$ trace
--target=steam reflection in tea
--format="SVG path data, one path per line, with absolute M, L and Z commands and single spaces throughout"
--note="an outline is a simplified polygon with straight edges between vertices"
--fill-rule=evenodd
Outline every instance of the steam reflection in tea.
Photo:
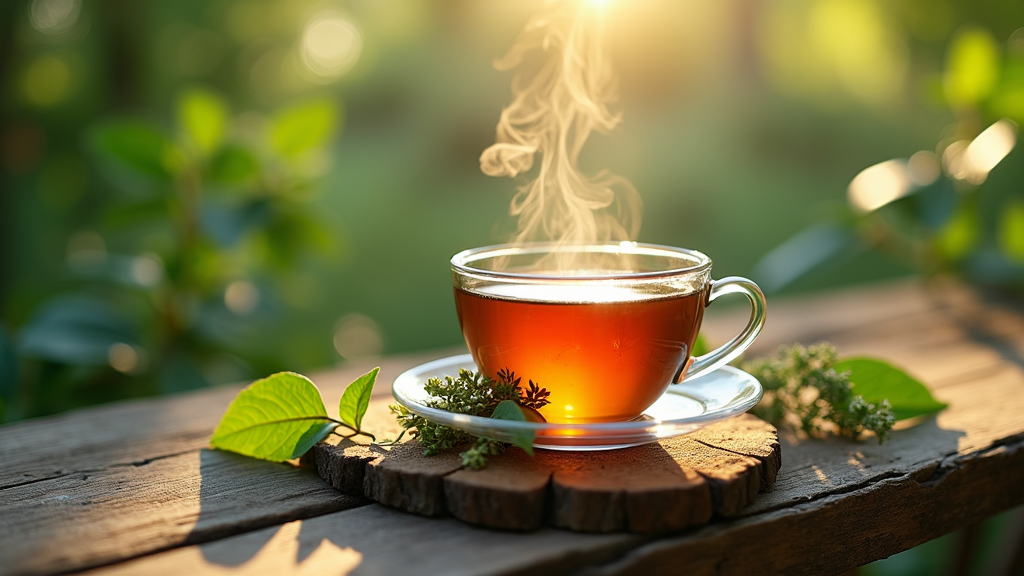
M 662 297 L 611 286 L 496 284 L 470 292 L 456 287 L 455 298 L 460 324 L 477 365 L 490 377 L 506 366 L 525 379 L 530 379 L 549 390 L 551 403 L 540 411 L 549 422 L 572 423 L 623 421 L 637 417 L 663 394 L 687 359 L 702 321 L 706 290 Z

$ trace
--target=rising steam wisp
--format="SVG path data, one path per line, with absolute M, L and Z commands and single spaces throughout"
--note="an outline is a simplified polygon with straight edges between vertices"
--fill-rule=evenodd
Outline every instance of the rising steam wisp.
M 536 154 L 540 157 L 537 177 L 520 188 L 511 201 L 510 213 L 519 219 L 514 242 L 553 241 L 563 245 L 634 239 L 639 231 L 641 208 L 640 196 L 628 181 L 605 170 L 588 177 L 579 170 L 577 158 L 592 130 L 607 133 L 617 126 L 622 116 L 612 113 L 607 106 L 616 99 L 616 82 L 605 37 L 606 8 L 583 0 L 551 0 L 527 25 L 508 54 L 494 65 L 501 70 L 519 68 L 513 82 L 514 101 L 503 110 L 496 131 L 496 143 L 486 149 L 480 157 L 481 169 L 486 175 L 515 177 L 532 169 Z M 532 56 L 542 59 L 535 67 Z

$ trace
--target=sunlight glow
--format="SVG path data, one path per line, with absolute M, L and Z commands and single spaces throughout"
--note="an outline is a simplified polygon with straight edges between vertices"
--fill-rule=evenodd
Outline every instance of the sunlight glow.
M 759 54 L 764 59 L 767 76 L 782 90 L 824 102 L 834 102 L 837 93 L 845 93 L 868 104 L 877 105 L 898 100 L 904 89 L 910 62 L 910 51 L 900 32 L 894 11 L 887 9 L 885 3 L 859 0 L 817 0 L 813 2 L 776 2 L 762 3 L 763 17 L 757 18 Z
M 986 180 L 989 172 L 1005 158 L 1016 144 L 1016 127 L 1011 121 L 1003 119 L 984 130 L 972 141 L 957 141 L 947 146 L 943 153 L 943 165 L 948 175 L 959 180 L 965 180 L 973 184 L 981 184 Z
M 630 302 L 650 299 L 650 294 L 641 290 L 634 290 L 630 288 L 596 283 L 584 283 L 582 284 L 499 284 L 482 287 L 475 290 L 482 294 L 503 298 L 508 298 L 524 301 L 570 303 L 597 303 Z
M 341 357 L 349 359 L 372 357 L 379 355 L 384 351 L 384 341 L 378 324 L 370 317 L 356 313 L 350 313 L 340 318 L 336 323 L 333 339 L 334 348 Z
M 37 30 L 46 34 L 61 34 L 72 28 L 79 17 L 81 6 L 79 0 L 34 0 L 29 7 L 29 18 L 33 27 Z
M 907 163 L 908 174 L 911 182 L 917 186 L 926 186 L 936 181 L 941 173 L 941 168 L 939 160 L 936 154 L 931 151 L 919 151 L 911 156 Z
M 24 95 L 28 101 L 34 105 L 44 107 L 56 104 L 65 99 L 71 89 L 71 71 L 69 65 L 64 59 L 50 55 L 37 58 L 31 62 L 24 73 L 23 86 Z
M 322 82 L 332 81 L 342 76 L 354 67 L 360 56 L 363 44 L 362 36 L 355 24 L 337 13 L 325 13 L 314 17 L 306 26 L 301 39 L 301 54 L 303 65 Z
M 861 212 L 869 212 L 877 209 L 907 194 L 913 188 L 906 164 L 901 160 L 893 159 L 871 166 L 861 171 L 850 183 L 848 189 L 848 197 L 851 204 Z
M 1014 126 L 1010 121 L 1004 119 L 997 122 L 979 134 L 968 146 L 964 154 L 968 172 L 966 177 L 971 183 L 979 184 L 987 178 L 989 172 L 1004 158 L 1008 155 L 1015 145 L 1016 137 Z
M 140 360 L 139 355 L 135 348 L 127 344 L 121 343 L 117 343 L 110 346 L 108 353 L 108 360 L 111 367 L 120 372 L 128 374 L 136 371 L 140 364 Z
M 224 302 L 226 307 L 232 312 L 238 315 L 243 315 L 252 311 L 259 302 L 259 293 L 256 287 L 251 283 L 244 281 L 235 281 L 229 284 L 224 294 Z
M 163 278 L 163 269 L 160 259 L 154 255 L 144 255 L 133 258 L 131 265 L 131 277 L 142 286 L 151 287 L 156 286 Z
M 964 140 L 961 140 L 950 143 L 943 151 L 942 156 L 942 164 L 947 174 L 952 177 L 958 179 L 966 179 L 967 173 L 966 165 L 964 159 L 964 154 L 969 142 Z

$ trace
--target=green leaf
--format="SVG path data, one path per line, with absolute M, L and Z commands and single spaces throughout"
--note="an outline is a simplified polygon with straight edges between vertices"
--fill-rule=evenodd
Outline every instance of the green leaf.
M 262 228 L 268 219 L 273 208 L 271 201 L 261 198 L 242 203 L 234 202 L 223 202 L 211 198 L 203 203 L 201 219 L 203 230 L 222 247 L 231 247 L 236 245 L 249 230 Z
M 987 30 L 977 27 L 968 27 L 956 35 L 951 44 L 947 56 L 947 65 L 943 80 L 943 86 L 947 101 L 954 107 L 972 106 L 989 96 L 998 81 L 999 55 L 998 44 Z
M 332 100 L 320 99 L 301 103 L 278 111 L 271 120 L 269 137 L 271 148 L 282 157 L 289 159 L 297 157 L 309 151 L 326 145 L 334 132 L 340 116 L 340 110 Z
M 221 145 L 227 128 L 229 111 L 227 104 L 221 96 L 209 90 L 200 88 L 193 88 L 184 92 L 179 96 L 177 104 L 177 121 L 184 135 L 206 156 L 217 149 Z
M 49 301 L 38 310 L 18 335 L 18 348 L 23 355 L 65 364 L 82 365 L 108 365 L 111 348 L 121 343 L 139 348 L 140 340 L 136 327 L 118 310 L 105 301 L 91 296 L 77 295 L 56 298 Z
M 1008 258 L 1016 262 L 1024 262 L 1024 201 L 1017 200 L 1010 203 L 1003 211 L 999 227 L 999 239 L 1001 249 Z
M 960 207 L 951 219 L 940 231 L 936 238 L 936 246 L 941 255 L 945 258 L 952 261 L 960 260 L 972 252 L 980 240 L 981 232 L 978 216 L 973 207 L 966 205 Z
M 104 160 L 125 167 L 138 174 L 155 180 L 170 181 L 174 163 L 174 150 L 161 132 L 145 124 L 129 121 L 108 124 L 101 126 L 92 133 L 91 138 L 92 147 Z
M 302 258 L 312 253 L 326 254 L 336 247 L 332 231 L 313 214 L 279 207 L 264 224 L 261 233 L 266 238 L 267 255 L 268 263 L 282 269 L 290 269 Z
M 154 220 L 169 220 L 173 214 L 171 204 L 166 197 L 159 196 L 136 202 L 123 202 L 115 203 L 107 209 L 103 216 L 103 221 L 111 226 L 120 227 L 139 226 L 140 224 L 155 225 Z
M 336 427 L 336 423 L 328 417 L 323 401 L 316 386 L 304 376 L 290 372 L 281 372 L 255 382 L 240 392 L 227 409 L 210 440 L 211 445 L 217 448 L 271 461 L 283 461 L 299 457 Z
M 1013 86 L 1002 89 L 993 99 L 992 106 L 995 115 L 1003 117 L 1008 117 L 1020 123 L 1024 121 L 1024 86 Z
M 1011 51 L 1006 60 L 1001 75 L 1000 84 L 997 90 L 990 99 L 990 116 L 1009 118 L 1014 120 L 1019 124 L 1024 123 L 1024 54 L 1017 54 Z
M 834 367 L 837 372 L 849 371 L 853 393 L 861 396 L 869 403 L 878 405 L 881 401 L 887 399 L 897 420 L 901 420 L 917 416 L 934 413 L 946 408 L 947 404 L 935 400 L 925 385 L 896 367 L 884 361 L 871 358 L 859 357 L 840 360 Z
M 339 406 L 339 412 L 340 420 L 357 431 L 361 431 L 361 423 L 368 407 L 373 387 L 380 368 L 376 367 L 369 372 L 359 377 L 348 386 L 342 395 Z
M 504 400 L 497 405 L 490 418 L 506 420 L 525 422 L 526 419 L 519 406 L 513 400 Z M 512 443 L 532 456 L 533 452 L 534 431 L 531 430 L 511 431 Z
M 260 168 L 259 162 L 255 155 L 245 147 L 227 145 L 211 160 L 209 169 L 211 181 L 219 184 L 234 185 L 245 184 L 253 180 L 258 176 Z

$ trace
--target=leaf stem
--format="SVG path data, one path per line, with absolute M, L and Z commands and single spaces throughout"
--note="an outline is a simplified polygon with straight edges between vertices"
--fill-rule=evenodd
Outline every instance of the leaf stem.
M 392 446 L 398 444 L 404 436 L 408 429 L 403 429 L 401 433 L 393 440 L 383 440 L 379 442 L 375 441 L 375 444 L 379 446 Z
M 340 433 L 335 429 L 332 433 L 339 436 L 344 439 L 350 439 L 357 436 L 364 436 L 369 437 L 371 441 L 376 442 L 375 436 L 371 433 L 359 430 L 354 430 L 349 426 L 343 423 L 339 423 L 340 425 L 345 427 L 353 431 L 353 433 L 348 435 Z
M 334 433 L 346 438 L 359 435 L 366 436 L 375 441 L 375 438 L 373 434 L 355 428 L 348 424 L 342 421 L 333 418 L 327 417 L 326 419 L 335 424 L 339 427 L 344 427 L 353 432 L 353 434 L 346 436 L 339 434 L 334 430 Z

